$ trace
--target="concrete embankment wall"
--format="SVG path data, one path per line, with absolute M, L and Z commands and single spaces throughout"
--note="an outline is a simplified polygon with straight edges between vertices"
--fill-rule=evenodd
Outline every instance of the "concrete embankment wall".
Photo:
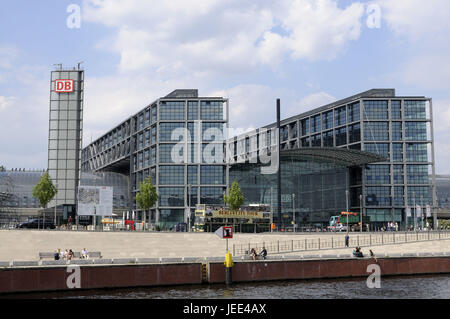
M 118 265 L 78 265 L 80 289 L 118 288 L 125 287 L 144 287 L 174 285 L 183 285 L 209 283 L 216 284 L 225 282 L 225 268 L 223 262 L 210 262 L 206 264 L 198 262 L 192 263 L 156 264 L 138 265 L 134 264 Z M 347 259 L 276 260 L 258 261 L 245 261 L 235 262 L 232 272 L 233 282 L 247 282 L 281 280 L 311 279 L 358 277 L 366 277 L 370 274 L 367 270 L 368 265 L 374 264 L 375 260 L 367 258 L 361 259 Z M 68 282 L 75 273 L 67 266 L 37 266 L 35 267 L 10 267 L 0 268 L 0 293 L 5 294 L 9 293 L 74 290 L 68 287 Z M 450 256 L 438 257 L 414 257 L 380 258 L 376 262 L 380 267 L 382 276 L 395 275 L 434 274 L 450 273 Z

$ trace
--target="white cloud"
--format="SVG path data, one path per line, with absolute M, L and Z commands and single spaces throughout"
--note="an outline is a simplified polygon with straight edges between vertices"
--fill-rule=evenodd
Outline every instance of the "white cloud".
M 377 2 L 382 8 L 382 17 L 387 23 L 389 27 L 395 31 L 397 35 L 405 36 L 411 41 L 417 42 L 420 41 L 433 41 L 438 40 L 448 43 L 448 33 L 450 29 L 448 14 L 450 11 L 450 1 L 446 0 L 429 0 L 425 2 L 421 0 L 378 0 Z
M 293 59 L 326 60 L 334 59 L 343 52 L 350 42 L 358 39 L 361 32 L 361 19 L 364 12 L 364 6 L 357 2 L 343 9 L 339 8 L 336 0 L 282 0 L 273 1 L 227 0 L 203 1 L 195 0 L 150 2 L 142 0 L 114 0 L 109 1 L 93 0 L 85 0 L 83 11 L 85 21 L 102 24 L 115 29 L 117 33 L 112 44 L 100 41 L 100 47 L 119 53 L 121 57 L 119 67 L 121 72 L 134 71 L 149 67 L 162 73 L 166 70 L 189 73 L 201 70 L 211 73 L 215 71 L 226 72 L 245 72 L 253 68 L 263 65 L 273 66 L 281 62 L 286 55 Z
M 320 92 L 316 93 L 310 94 L 300 99 L 289 111 L 290 116 L 293 116 L 313 109 L 319 107 L 323 106 L 332 102 L 336 101 L 337 99 L 331 95 L 325 92 Z
M 261 45 L 262 49 L 262 54 L 269 52 L 273 52 L 274 47 L 279 48 L 289 54 L 294 59 L 323 60 L 332 60 L 339 56 L 346 48 L 350 42 L 359 39 L 361 32 L 361 19 L 364 13 L 364 7 L 361 3 L 355 2 L 343 10 L 338 7 L 337 1 L 323 0 L 296 0 L 292 1 L 284 1 L 278 17 L 281 22 L 281 26 L 289 34 L 285 36 L 280 36 L 270 31 L 264 35 L 264 40 Z
M 9 107 L 13 106 L 17 98 L 13 97 L 0 96 L 0 112 L 2 111 L 6 111 Z

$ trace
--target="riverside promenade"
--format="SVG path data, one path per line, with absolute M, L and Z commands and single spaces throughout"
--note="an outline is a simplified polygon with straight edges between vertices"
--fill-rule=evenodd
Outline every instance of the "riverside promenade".
M 173 257 L 214 257 L 225 256 L 226 241 L 211 233 L 142 232 L 136 231 L 110 232 L 84 231 L 30 230 L 0 230 L 0 261 L 31 261 L 39 260 L 39 252 L 53 252 L 57 249 L 79 251 L 85 248 L 89 251 L 100 251 L 103 258 L 144 258 Z M 263 242 L 267 246 L 279 243 L 294 242 L 307 240 L 313 242 L 319 240 L 326 242 L 333 238 L 334 244 L 339 243 L 343 247 L 345 233 L 273 233 L 245 234 L 235 233 L 233 239 L 229 239 L 229 249 L 233 254 L 233 245 L 241 247 L 260 247 Z M 408 253 L 435 253 L 450 252 L 450 237 L 447 232 L 446 239 L 403 243 L 399 242 L 386 244 L 375 243 L 375 238 L 392 235 L 392 232 L 372 233 L 374 245 L 361 245 L 365 254 L 371 249 L 376 255 Z M 304 254 L 351 254 L 356 245 L 356 236 L 367 236 L 367 233 L 350 233 L 350 248 L 319 249 L 308 249 Z M 280 253 L 277 255 L 302 254 L 301 250 Z M 273 250 L 269 250 L 269 256 L 277 253 Z M 402 238 L 402 233 L 396 233 L 397 238 Z M 414 237 L 414 233 L 407 234 Z

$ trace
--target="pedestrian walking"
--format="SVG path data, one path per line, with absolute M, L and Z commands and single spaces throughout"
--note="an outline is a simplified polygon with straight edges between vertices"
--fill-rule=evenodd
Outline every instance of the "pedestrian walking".
M 347 231 L 345 238 L 345 246 L 348 247 L 349 247 L 349 235 Z

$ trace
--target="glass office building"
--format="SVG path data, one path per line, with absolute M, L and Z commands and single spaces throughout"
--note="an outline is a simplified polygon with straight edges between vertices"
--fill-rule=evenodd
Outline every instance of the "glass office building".
M 281 192 L 282 222 L 295 219 L 298 225 L 327 224 L 330 216 L 346 209 L 368 215 L 376 229 L 390 222 L 399 222 L 403 227 L 414 222 L 406 216 L 407 208 L 415 204 L 436 206 L 434 192 L 434 149 L 432 111 L 432 99 L 421 96 L 396 96 L 394 89 L 372 89 L 281 121 L 280 132 L 282 186 Z M 277 202 L 276 172 L 265 173 L 260 169 L 267 165 L 258 161 L 263 157 L 272 155 L 278 151 L 278 136 L 275 123 L 238 136 L 227 139 L 225 134 L 228 123 L 228 99 L 220 97 L 198 97 L 198 90 L 177 90 L 151 103 L 82 150 L 82 167 L 84 171 L 115 171 L 130 177 L 129 210 L 138 210 L 138 219 L 169 227 L 178 222 L 187 221 L 189 208 L 198 203 L 223 205 L 223 195 L 234 180 L 239 182 L 248 203 L 271 203 L 276 212 Z M 149 175 L 158 190 L 159 200 L 155 207 L 148 212 L 139 212 L 134 199 L 140 183 Z
M 224 154 L 226 141 L 226 129 L 228 122 L 228 100 L 221 97 L 198 97 L 198 90 L 176 90 L 166 96 L 158 99 L 105 134 L 84 148 L 82 156 L 82 170 L 87 171 L 114 171 L 129 176 L 130 183 L 129 194 L 130 201 L 128 211 L 137 211 L 137 219 L 158 224 L 165 228 L 169 228 L 179 222 L 187 221 L 190 216 L 189 212 L 197 203 L 214 204 L 222 204 L 228 181 Z M 139 189 L 139 183 L 144 181 L 149 176 L 156 188 L 160 198 L 154 208 L 147 212 L 140 211 L 134 199 Z
M 304 217 L 304 207 L 309 207 L 317 217 L 309 216 L 310 221 L 326 223 L 328 214 L 344 210 L 343 202 L 327 203 L 337 190 L 342 196 L 342 185 L 349 190 L 349 209 L 359 213 L 361 205 L 365 215 L 370 216 L 375 228 L 380 227 L 388 222 L 397 222 L 404 226 L 413 223 L 413 219 L 406 216 L 406 208 L 418 204 L 422 206 L 429 205 L 435 207 L 433 182 L 435 174 L 432 111 L 432 99 L 424 97 L 397 97 L 394 89 L 373 89 L 290 118 L 281 121 L 280 131 L 282 186 L 282 211 L 289 211 L 289 197 L 296 193 L 294 208 L 300 219 L 307 221 Z M 253 194 L 246 199 L 250 201 L 257 200 L 254 189 L 246 186 L 245 178 L 239 174 L 248 174 L 248 169 L 242 163 L 235 167 L 235 163 L 258 157 L 263 150 L 275 152 L 277 141 L 274 137 L 276 123 L 231 139 L 227 142 L 230 156 L 230 182 L 235 178 L 243 181 L 245 194 Z M 366 158 L 365 162 L 355 165 L 350 162 L 342 163 L 347 169 L 347 173 L 338 178 L 341 182 L 330 188 L 323 188 L 334 184 L 335 178 L 344 171 L 336 166 L 333 175 L 326 179 L 329 183 L 321 184 L 326 170 L 315 175 L 310 183 L 308 177 L 318 168 L 300 163 L 308 157 L 287 164 L 283 159 L 283 153 L 288 151 L 321 149 L 323 157 L 332 166 L 336 159 L 331 150 L 335 148 L 360 151 L 363 157 L 368 153 L 376 155 L 377 159 Z M 311 188 L 312 194 L 302 192 L 311 182 L 316 184 Z M 261 187 L 259 196 L 267 191 L 267 187 Z M 289 178 L 298 180 L 289 186 Z M 271 182 L 271 187 L 276 190 L 276 185 Z M 325 149 L 330 149 L 330 153 L 326 155 Z M 319 165 L 318 159 L 311 161 Z M 298 178 L 294 172 L 304 177 Z

